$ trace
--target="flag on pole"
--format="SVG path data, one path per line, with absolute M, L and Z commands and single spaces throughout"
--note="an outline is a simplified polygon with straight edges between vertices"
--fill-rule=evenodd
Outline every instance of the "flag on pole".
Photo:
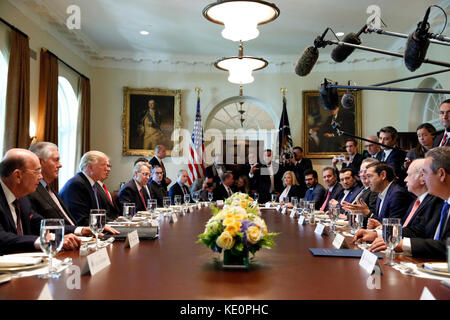
M 292 141 L 289 122 L 288 117 L 288 115 L 286 107 L 286 99 L 284 95 L 283 97 L 283 108 L 279 126 L 279 154 L 281 155 L 284 153 L 292 153 Z
M 203 177 L 205 173 L 205 169 L 203 161 L 204 146 L 203 135 L 203 129 L 201 120 L 200 107 L 200 98 L 198 95 L 197 104 L 197 108 L 192 135 L 190 142 L 189 153 L 189 161 L 188 165 L 189 169 L 188 176 L 189 176 L 188 181 L 190 185 L 196 180 Z

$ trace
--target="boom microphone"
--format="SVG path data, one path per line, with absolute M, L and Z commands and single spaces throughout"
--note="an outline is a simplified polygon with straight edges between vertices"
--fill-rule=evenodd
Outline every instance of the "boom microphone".
M 329 88 L 328 85 L 329 84 L 337 85 L 337 83 L 329 82 L 325 78 L 324 81 L 319 87 L 319 92 L 323 107 L 328 111 L 330 111 L 334 110 L 338 107 L 339 103 L 337 88 Z
M 426 12 L 423 21 L 418 23 L 417 29 L 409 35 L 406 45 L 404 56 L 404 61 L 407 68 L 409 70 L 412 72 L 419 68 L 425 58 L 430 42 L 428 35 L 428 32 L 430 25 L 427 23 L 431 7 L 429 7 Z
M 314 42 L 314 46 L 309 47 L 304 50 L 295 67 L 295 73 L 300 76 L 305 76 L 309 74 L 317 61 L 319 56 L 318 47 L 325 47 L 326 43 L 324 42 L 324 38 L 329 29 L 330 28 L 326 28 L 322 35 L 317 37 Z
M 332 59 L 336 62 L 342 62 L 353 52 L 355 48 L 342 45 L 339 45 L 333 49 L 331 53 L 331 55 Z M 350 33 L 345 36 L 342 41 L 348 43 L 359 45 L 361 44 L 361 41 L 359 37 L 367 28 L 367 24 L 365 24 L 358 33 Z

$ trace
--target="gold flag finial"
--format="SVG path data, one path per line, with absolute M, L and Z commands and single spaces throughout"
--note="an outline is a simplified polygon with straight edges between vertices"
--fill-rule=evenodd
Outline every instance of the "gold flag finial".
M 280 91 L 282 93 L 283 97 L 285 97 L 287 90 L 288 92 L 287 88 L 281 88 Z
M 196 87 L 195 90 L 197 94 L 198 99 L 200 97 L 200 93 L 202 90 L 202 88 L 198 87 Z

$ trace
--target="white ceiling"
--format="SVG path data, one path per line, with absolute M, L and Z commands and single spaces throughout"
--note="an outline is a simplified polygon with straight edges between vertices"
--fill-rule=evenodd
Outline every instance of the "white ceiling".
M 24 0 L 10 0 L 10 2 L 30 18 L 39 23 L 59 39 L 73 48 L 77 53 L 91 64 L 101 60 L 132 60 L 139 61 L 163 59 L 170 61 L 185 61 L 211 63 L 217 59 L 226 56 L 237 55 L 238 44 L 223 38 L 220 33 L 223 27 L 206 20 L 202 14 L 202 9 L 214 0 Z M 368 5 L 377 4 L 381 9 L 381 18 L 388 25 L 383 29 L 403 33 L 410 33 L 423 17 L 428 6 L 437 2 L 429 0 L 279 0 L 274 2 L 280 10 L 280 16 L 274 21 L 259 27 L 260 33 L 259 37 L 244 44 L 244 54 L 263 57 L 269 61 L 282 61 L 293 65 L 305 47 L 312 45 L 315 37 L 320 34 L 329 26 L 336 32 L 356 32 L 363 26 L 369 16 L 366 12 Z M 363 45 L 389 50 L 399 51 L 407 39 L 402 39 L 372 34 L 362 35 Z M 64 26 L 68 15 L 65 11 L 69 5 L 78 5 L 81 10 L 81 30 L 69 30 Z M 440 10 L 433 8 L 431 15 L 435 33 L 440 32 L 444 19 Z M 321 49 L 320 59 L 329 60 L 329 53 L 332 48 Z M 450 12 L 450 0 L 437 3 Z M 147 37 L 139 34 L 142 29 L 151 32 Z M 326 38 L 331 39 L 331 34 Z

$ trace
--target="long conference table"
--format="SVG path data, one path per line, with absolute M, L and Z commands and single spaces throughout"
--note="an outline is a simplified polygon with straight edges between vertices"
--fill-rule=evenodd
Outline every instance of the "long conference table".
M 369 275 L 359 265 L 359 258 L 325 257 L 313 257 L 308 248 L 331 248 L 334 235 L 327 236 L 315 234 L 313 225 L 298 225 L 297 220 L 272 210 L 264 210 L 262 215 L 266 222 L 270 232 L 279 232 L 273 249 L 262 249 L 256 253 L 255 260 L 248 270 L 223 270 L 218 262 L 219 255 L 213 252 L 204 245 L 196 242 L 198 233 L 203 232 L 205 223 L 210 217 L 210 209 L 205 207 L 180 217 L 176 223 L 170 223 L 167 219 L 161 223 L 159 239 L 141 242 L 131 249 L 124 247 L 124 242 L 114 242 L 107 250 L 112 264 L 93 276 L 89 275 L 81 276 L 81 289 L 68 289 L 66 282 L 68 275 L 64 271 L 58 279 L 45 280 L 32 277 L 13 279 L 8 283 L 0 285 L 0 300 L 28 299 L 33 300 L 38 298 L 47 282 L 54 299 L 71 300 L 111 299 L 128 300 L 154 299 L 161 300 L 296 300 L 300 299 L 339 300 L 390 300 L 419 299 L 425 285 L 437 299 L 450 299 L 450 289 L 441 284 L 439 280 L 425 279 L 404 275 L 391 267 L 382 265 L 383 274 L 380 281 L 379 289 L 369 289 L 367 284 Z M 71 257 L 75 265 L 82 266 L 86 260 L 86 256 L 80 257 L 78 251 L 66 251 L 58 254 L 57 258 Z M 396 261 L 424 262 L 407 256 L 397 256 Z

